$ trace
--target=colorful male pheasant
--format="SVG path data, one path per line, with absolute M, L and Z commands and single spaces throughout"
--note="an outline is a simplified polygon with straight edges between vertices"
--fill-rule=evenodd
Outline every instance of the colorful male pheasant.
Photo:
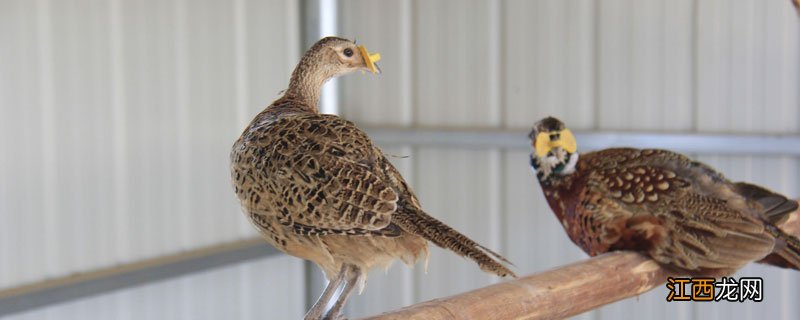
M 560 120 L 549 117 L 537 122 L 530 135 L 533 150 L 530 161 L 550 206 L 573 242 L 591 256 L 614 250 L 628 250 L 642 252 L 663 265 L 683 274 L 715 276 L 729 275 L 752 260 L 800 270 L 800 241 L 775 226 L 798 208 L 797 202 L 758 186 L 741 182 L 732 182 L 708 166 L 676 153 L 664 150 L 614 148 L 579 155 L 574 137 Z

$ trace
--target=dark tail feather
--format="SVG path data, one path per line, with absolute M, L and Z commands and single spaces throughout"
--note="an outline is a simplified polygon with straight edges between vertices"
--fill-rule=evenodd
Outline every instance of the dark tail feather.
M 502 264 L 502 262 L 512 265 L 506 258 L 482 246 L 440 221 L 432 217 L 421 211 L 417 210 L 412 212 L 402 212 L 393 217 L 393 222 L 398 223 L 404 230 L 421 236 L 427 240 L 432 242 L 438 246 L 452 251 L 460 255 L 468 258 L 476 262 L 483 271 L 493 273 L 501 277 L 511 276 L 516 278 L 516 274 Z
M 787 198 L 781 195 L 759 186 L 743 182 L 739 182 L 735 184 L 739 194 L 751 201 L 757 202 L 762 208 L 762 217 L 765 221 L 766 229 L 775 239 L 775 246 L 772 253 L 757 262 L 785 268 L 790 268 L 800 270 L 800 240 L 796 237 L 788 234 L 778 227 L 790 217 L 790 214 L 798 209 L 798 202 Z
M 775 248 L 772 253 L 758 262 L 785 268 L 800 270 L 800 239 L 784 232 L 777 227 L 768 224 L 767 229 L 776 239 L 776 243 Z
M 503 262 L 512 266 L 515 266 L 512 262 L 508 260 L 504 257 L 497 253 L 479 244 L 476 246 L 494 258 L 501 260 Z
M 789 213 L 793 212 L 798 209 L 798 202 L 793 200 L 788 199 L 784 196 L 771 191 L 759 186 L 743 182 L 739 182 L 734 185 L 736 185 L 738 193 L 748 199 L 759 203 L 763 208 L 763 217 L 774 224 L 779 225 L 789 217 Z

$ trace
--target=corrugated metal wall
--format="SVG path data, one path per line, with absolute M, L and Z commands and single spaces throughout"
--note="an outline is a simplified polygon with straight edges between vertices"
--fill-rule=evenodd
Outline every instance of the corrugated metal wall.
M 299 4 L 288 0 L 188 1 L 0 0 L 0 271 L 0 288 L 254 235 L 240 216 L 227 180 L 228 148 L 248 119 L 277 96 L 299 55 Z M 382 53 L 382 76 L 352 75 L 341 80 L 341 114 L 366 126 L 489 128 L 526 128 L 545 115 L 559 116 L 574 129 L 800 134 L 800 23 L 786 0 L 641 0 L 392 1 L 339 1 L 340 33 Z M 521 274 L 540 271 L 586 257 L 568 239 L 550 213 L 526 164 L 526 150 L 439 148 L 407 146 L 388 149 L 430 213 L 514 260 Z M 296 318 L 304 311 L 306 278 L 298 258 L 277 257 L 27 313 L 19 318 L 178 318 Z M 666 304 L 662 289 L 579 317 L 583 319 L 692 319 L 706 316 L 793 319 L 799 314 L 800 278 L 798 273 L 751 265 L 739 275 L 764 275 L 767 293 L 764 303 Z M 428 274 L 396 264 L 386 274 L 375 270 L 364 294 L 353 298 L 347 309 L 349 317 L 370 314 L 496 282 L 467 261 L 434 247 Z M 732 178 L 750 180 L 795 196 L 800 194 L 800 159 L 785 157 L 699 155 Z
M 343 92 L 341 111 L 343 116 L 365 126 L 376 126 L 527 129 L 544 115 L 558 116 L 574 129 L 736 133 L 800 134 L 800 24 L 788 1 L 626 0 L 592 1 L 569 0 L 511 1 L 399 1 L 388 3 L 363 0 L 342 1 L 339 19 L 343 36 L 352 37 L 383 53 L 382 76 L 349 76 L 340 81 Z M 586 257 L 565 235 L 548 208 L 525 162 L 528 152 L 515 150 L 408 147 L 388 150 L 410 158 L 396 158 L 429 212 L 491 247 L 496 248 L 516 263 L 521 274 L 540 271 Z M 796 319 L 800 308 L 794 301 L 800 292 L 800 273 L 759 266 L 750 266 L 739 272 L 740 276 L 765 276 L 768 299 L 761 303 L 678 304 L 664 302 L 666 288 L 577 317 L 586 319 L 698 319 L 706 316 L 743 318 Z M 350 316 L 366 315 L 418 301 L 460 292 L 496 281 L 479 271 L 472 263 L 435 249 L 427 275 L 419 267 L 410 274 L 401 267 L 393 267 L 386 277 L 375 271 L 364 295 L 352 300 Z M 756 182 L 794 196 L 800 195 L 800 160 L 788 157 L 762 157 L 755 155 L 728 157 L 702 155 L 698 157 L 723 171 L 731 178 Z
M 279 95 L 299 55 L 299 8 L 295 0 L 238 1 L 2 0 L 0 4 L 0 179 L 0 288 L 175 252 L 256 235 L 240 213 L 230 186 L 228 163 L 229 147 L 252 116 Z M 77 318 L 93 315 L 106 320 L 105 313 L 126 315 L 128 309 L 152 315 L 132 318 L 175 318 L 159 313 L 168 310 L 173 315 L 195 308 L 213 309 L 212 301 L 226 301 L 228 294 L 252 294 L 250 301 L 262 309 L 251 317 L 293 318 L 305 307 L 304 294 L 296 291 L 305 287 L 302 262 L 284 257 L 277 263 L 262 263 L 233 272 L 220 271 L 196 284 L 188 279 L 118 294 L 47 313 L 60 320 L 75 312 Z M 246 273 L 252 282 L 283 289 L 279 291 L 252 288 L 246 292 L 226 283 L 226 278 L 236 281 Z M 170 299 L 187 299 L 182 309 L 171 309 L 159 303 L 172 304 Z M 281 295 L 285 290 L 287 301 L 268 302 L 270 296 Z M 213 320 L 227 316 L 208 316 Z

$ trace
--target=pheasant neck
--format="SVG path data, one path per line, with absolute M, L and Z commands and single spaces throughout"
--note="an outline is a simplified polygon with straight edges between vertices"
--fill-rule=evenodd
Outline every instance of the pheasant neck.
M 293 100 L 312 113 L 318 113 L 318 105 L 321 93 L 321 89 L 325 82 L 336 75 L 334 69 L 324 64 L 318 62 L 322 60 L 321 54 L 313 52 L 308 52 L 303 58 L 294 71 L 284 97 Z

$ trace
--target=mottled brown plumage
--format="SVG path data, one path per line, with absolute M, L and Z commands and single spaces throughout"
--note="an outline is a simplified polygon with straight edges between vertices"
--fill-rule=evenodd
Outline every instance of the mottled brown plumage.
M 356 281 L 362 285 L 370 268 L 387 265 L 398 258 L 410 265 L 428 255 L 427 240 L 473 260 L 484 270 L 502 276 L 514 275 L 500 262 L 507 262 L 504 258 L 485 248 L 425 213 L 414 194 L 399 173 L 363 131 L 350 122 L 333 115 L 318 114 L 317 109 L 320 88 L 326 80 L 334 76 L 365 68 L 365 63 L 353 42 L 339 38 L 324 38 L 309 49 L 294 72 L 285 95 L 257 115 L 234 145 L 231 155 L 234 188 L 246 214 L 273 246 L 289 254 L 312 261 L 319 265 L 331 281 L 347 272 L 348 282 Z M 309 316 L 322 317 L 325 313 Z M 348 48 L 352 58 L 346 55 Z
M 797 203 L 763 188 L 745 183 L 733 183 L 708 166 L 676 153 L 664 150 L 616 148 L 581 154 L 566 151 L 561 145 L 571 145 L 561 139 L 566 131 L 563 124 L 555 118 L 547 118 L 537 123 L 531 134 L 532 144 L 547 143 L 531 155 L 531 164 L 536 172 L 547 201 L 571 239 L 575 243 L 591 256 L 614 250 L 629 250 L 643 252 L 660 263 L 682 273 L 715 276 L 731 274 L 750 261 L 762 261 L 779 266 L 800 269 L 800 241 L 776 228 L 776 223 L 798 208 Z

